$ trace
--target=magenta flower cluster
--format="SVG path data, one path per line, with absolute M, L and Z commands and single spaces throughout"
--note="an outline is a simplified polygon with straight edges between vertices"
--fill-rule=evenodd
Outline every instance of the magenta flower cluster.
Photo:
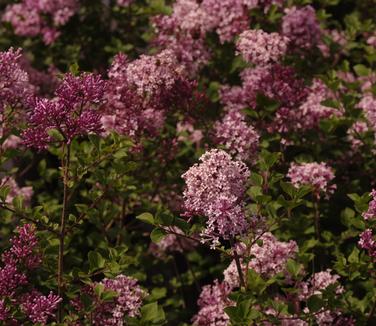
M 285 9 L 285 14 L 282 19 L 282 34 L 289 38 L 291 42 L 290 45 L 293 50 L 296 47 L 304 49 L 309 49 L 315 46 L 317 46 L 320 40 L 322 32 L 318 21 L 316 16 L 315 9 L 309 5 L 304 7 L 299 8 L 294 6 L 290 8 Z
M 311 163 L 304 163 L 300 164 L 292 163 L 289 169 L 287 176 L 295 187 L 299 187 L 303 185 L 309 185 L 313 187 L 317 198 L 319 198 L 321 193 L 328 195 L 334 192 L 336 185 L 332 183 L 332 182 L 335 177 L 333 170 L 323 162 L 319 163 L 313 162 Z
M 232 160 L 230 155 L 221 150 L 213 149 L 200 157 L 200 163 L 193 166 L 186 172 L 182 176 L 186 183 L 186 187 L 183 194 L 184 198 L 186 213 L 188 215 L 199 215 L 207 217 L 206 227 L 201 236 L 203 241 L 210 240 L 213 246 L 219 243 L 219 238 L 230 239 L 247 231 L 248 224 L 243 207 L 243 196 L 246 189 L 246 183 L 250 173 L 244 162 Z
M 127 58 L 122 53 L 116 56 L 109 71 L 109 77 L 108 86 L 105 95 L 106 103 L 103 109 L 102 123 L 106 132 L 116 131 L 118 133 L 134 137 L 145 132 L 156 134 L 163 125 L 167 111 L 172 108 L 177 104 L 182 108 L 188 107 L 193 93 L 194 84 L 186 78 L 183 66 L 178 63 L 176 58 L 172 51 L 166 50 L 156 55 L 152 56 L 144 55 L 132 62 L 128 62 Z
M 257 65 L 266 65 L 272 63 L 279 62 L 281 58 L 285 55 L 287 48 L 288 38 L 277 33 L 267 33 L 262 30 L 246 30 L 240 34 L 236 45 L 238 50 L 245 60 L 249 62 L 253 63 Z
M 41 263 L 41 256 L 37 251 L 38 241 L 35 232 L 35 228 L 29 224 L 17 228 L 18 235 L 10 239 L 11 247 L 3 253 L 1 259 L 4 265 L 0 270 L 0 321 L 11 324 L 16 322 L 13 312 L 19 309 L 22 314 L 26 316 L 31 322 L 36 323 L 46 324 L 49 318 L 54 316 L 58 304 L 61 300 L 59 297 L 51 292 L 46 296 L 34 289 L 29 290 L 29 283 L 27 273 L 36 269 Z
M 78 0 L 24 0 L 19 3 L 10 5 L 7 6 L 2 18 L 2 20 L 10 23 L 14 30 L 15 34 L 22 36 L 26 36 L 33 37 L 41 35 L 45 44 L 50 44 L 54 42 L 60 34 L 58 27 L 65 25 L 78 9 Z
M 99 76 L 92 74 L 84 73 L 79 76 L 74 76 L 68 73 L 56 91 L 54 99 L 40 98 L 36 98 L 34 102 L 34 107 L 28 117 L 29 127 L 24 131 L 22 136 L 26 145 L 40 150 L 48 148 L 46 147 L 56 140 L 51 135 L 49 131 L 53 129 L 60 133 L 66 143 L 70 143 L 74 137 L 94 133 L 98 134 L 102 132 L 101 116 L 96 108 L 103 103 L 105 86 L 105 82 Z

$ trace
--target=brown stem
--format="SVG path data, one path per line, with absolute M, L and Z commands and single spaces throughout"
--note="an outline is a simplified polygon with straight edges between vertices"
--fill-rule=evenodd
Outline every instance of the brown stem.
M 240 284 L 242 288 L 245 288 L 245 283 L 243 273 L 242 271 L 239 257 L 235 247 L 233 239 L 230 239 L 230 244 L 234 253 L 234 258 L 236 263 L 237 271 L 238 271 Z
M 58 267 L 58 275 L 57 279 L 58 287 L 58 294 L 60 298 L 63 298 L 64 293 L 63 288 L 64 258 L 64 243 L 66 230 L 65 229 L 67 212 L 68 202 L 68 185 L 70 158 L 70 145 L 66 144 L 67 152 L 64 158 L 64 147 L 63 150 L 62 166 L 63 170 L 63 205 L 60 224 L 59 239 L 59 244 Z M 58 309 L 58 322 L 62 324 L 63 316 L 63 303 L 60 301 Z

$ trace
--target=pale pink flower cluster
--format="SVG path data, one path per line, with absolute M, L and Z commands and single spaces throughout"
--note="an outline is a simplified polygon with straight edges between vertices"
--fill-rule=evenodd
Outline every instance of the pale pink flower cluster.
M 348 129 L 347 134 L 347 140 L 350 142 L 352 150 L 355 151 L 359 149 L 363 144 L 362 140 L 360 139 L 364 133 L 365 133 L 369 130 L 367 125 L 365 122 L 361 121 L 357 121 Z
M 358 245 L 362 248 L 368 251 L 368 255 L 374 260 L 376 261 L 376 242 L 373 235 L 373 231 L 371 229 L 367 229 L 360 234 L 360 238 L 358 242 Z
M 0 321 L 11 324 L 15 321 L 15 315 L 11 315 L 12 310 L 20 307 L 25 316 L 18 316 L 17 318 L 27 319 L 34 323 L 40 323 L 45 326 L 47 322 L 53 316 L 61 299 L 56 295 L 51 292 L 46 296 L 32 288 L 30 289 L 27 273 L 36 269 L 41 263 L 41 256 L 37 251 L 38 241 L 35 232 L 35 228 L 29 224 L 17 228 L 18 235 L 10 239 L 11 247 L 3 253 L 1 259 L 4 265 L 0 270 Z M 9 303 L 5 304 L 5 297 Z
M 21 2 L 16 4 L 8 5 L 2 18 L 3 20 L 11 24 L 16 34 L 22 36 L 28 36 L 32 37 L 41 35 L 45 44 L 50 44 L 54 42 L 60 34 L 58 27 L 65 25 L 78 9 L 78 4 L 77 0 L 24 0 Z
M 254 162 L 257 160 L 257 153 L 259 145 L 259 140 L 260 136 L 253 126 L 247 124 L 244 115 L 238 111 L 232 110 L 225 115 L 222 121 L 217 122 L 214 127 L 215 129 L 215 139 L 217 143 L 225 146 L 225 147 L 232 156 L 239 160 Z
M 0 114 L 7 105 L 16 107 L 20 105 L 24 106 L 29 97 L 33 94 L 33 88 L 29 82 L 29 77 L 25 70 L 21 66 L 21 49 L 15 50 L 11 47 L 8 51 L 0 52 Z
M 316 162 L 308 163 L 297 164 L 293 162 L 290 167 L 287 176 L 295 187 L 299 187 L 303 185 L 311 185 L 314 189 L 315 195 L 319 198 L 321 193 L 328 195 L 334 192 L 336 185 L 331 183 L 335 177 L 334 173 L 331 167 L 327 166 L 327 164 L 323 162 L 319 163 Z
M 241 33 L 238 40 L 236 44 L 237 49 L 246 61 L 253 63 L 257 65 L 266 65 L 272 63 L 278 62 L 285 55 L 287 48 L 288 38 L 277 33 L 267 33 L 260 29 L 256 30 L 247 30 Z
M 174 86 L 177 80 L 183 76 L 184 72 L 184 68 L 178 64 L 174 53 L 170 50 L 166 50 L 154 56 L 143 55 L 138 59 L 131 62 L 126 67 L 125 71 L 127 82 L 133 87 L 134 87 L 138 95 L 147 97 L 158 96 L 163 92 L 169 92 Z
M 262 245 L 258 245 L 257 243 L 251 247 L 250 254 L 255 257 L 249 262 L 249 267 L 253 269 L 258 273 L 267 276 L 272 276 L 278 273 L 282 272 L 286 272 L 286 263 L 288 259 L 293 259 L 298 252 L 298 247 L 296 242 L 292 240 L 288 242 L 278 241 L 272 233 L 268 232 L 259 237 L 262 242 Z
M 305 85 L 303 80 L 298 78 L 293 68 L 276 64 L 266 67 L 247 68 L 241 73 L 242 87 L 237 86 L 231 87 L 225 85 L 220 92 L 221 101 L 227 108 L 240 110 L 245 107 L 256 108 L 256 102 L 257 94 L 261 94 L 279 102 L 282 109 L 285 109 L 289 112 L 292 110 L 296 113 L 296 107 L 300 105 L 306 98 L 308 93 L 308 89 Z M 286 129 L 290 129 L 289 124 L 297 122 L 291 122 L 291 114 L 289 113 L 289 119 L 283 120 L 282 122 Z M 274 121 L 270 128 L 275 130 L 277 125 L 280 126 L 280 121 Z
M 122 7 L 126 7 L 130 5 L 134 0 L 117 0 L 117 5 Z
M 179 64 L 173 52 L 168 49 L 154 56 L 148 56 L 144 55 L 132 62 L 128 62 L 127 58 L 122 53 L 116 56 L 108 73 L 109 79 L 105 93 L 106 103 L 103 108 L 103 115 L 101 120 L 106 133 L 113 131 L 127 135 L 133 138 L 147 132 L 153 135 L 157 134 L 162 127 L 165 120 L 166 113 L 177 105 L 182 109 L 189 106 L 193 93 L 194 83 L 188 80 L 185 75 L 183 66 Z
M 106 325 L 123 325 L 123 321 L 125 316 L 135 317 L 139 315 L 143 300 L 147 293 L 137 284 L 137 280 L 127 276 L 123 275 L 119 275 L 112 279 L 105 279 L 101 282 L 105 287 L 107 289 L 112 290 L 118 293 L 118 295 L 115 300 L 115 304 L 111 311 L 112 317 L 102 322 L 106 322 Z M 98 319 L 97 321 L 98 325 L 104 325 Z
M 359 103 L 358 102 L 358 107 L 363 110 L 364 114 L 372 129 L 376 132 L 376 97 L 370 94 L 366 94 L 366 96 L 365 94 Z
M 313 294 L 318 296 L 322 295 L 322 291 L 326 289 L 329 285 L 337 285 L 334 290 L 336 295 L 340 295 L 344 292 L 344 288 L 338 283 L 340 276 L 335 274 L 332 274 L 330 269 L 326 269 L 328 270 L 313 274 L 309 280 L 301 283 L 300 288 L 299 299 L 303 301 L 308 300 Z M 340 320 L 346 325 L 354 325 L 354 321 L 352 319 L 348 319 L 342 315 L 341 311 L 337 310 L 324 310 L 324 308 L 315 314 L 315 319 L 318 325 L 322 326 L 327 325 L 344 325 L 339 322 Z M 308 313 L 309 309 L 305 307 L 304 312 Z
M 322 81 L 318 79 L 314 79 L 312 84 L 308 91 L 308 95 L 306 99 L 303 104 L 299 108 L 297 114 L 298 118 L 298 122 L 297 129 L 306 129 L 304 130 L 312 129 L 318 127 L 321 120 L 329 118 L 335 116 L 341 116 L 343 113 L 337 109 L 330 107 L 322 105 L 321 102 L 328 99 L 334 99 L 332 92 L 329 89 Z
M 205 153 L 200 158 L 201 163 L 193 165 L 182 177 L 185 181 L 186 187 L 183 194 L 185 203 L 186 214 L 191 215 L 201 215 L 207 217 L 206 227 L 201 235 L 203 241 L 210 240 L 213 247 L 219 243 L 219 238 L 228 239 L 244 233 L 247 229 L 248 225 L 244 210 L 244 205 L 242 200 L 246 189 L 246 183 L 250 173 L 246 165 L 240 161 L 233 161 L 230 155 L 221 150 L 215 149 Z
M 125 317 L 136 317 L 140 315 L 140 310 L 143 300 L 148 295 L 138 284 L 137 280 L 131 277 L 120 274 L 113 279 L 106 278 L 101 282 L 88 285 L 81 289 L 80 295 L 84 294 L 85 295 L 91 297 L 93 308 L 89 317 L 84 304 L 81 300 L 81 295 L 71 301 L 72 305 L 81 316 L 82 313 L 85 322 L 89 318 L 93 320 L 93 325 L 120 326 L 125 325 L 124 322 Z M 103 285 L 105 291 L 113 291 L 117 293 L 117 296 L 111 300 L 108 300 L 104 302 L 97 295 L 94 290 L 97 285 Z
M 217 279 L 213 285 L 207 285 L 203 287 L 202 291 L 198 300 L 199 312 L 194 316 L 192 320 L 194 326 L 227 326 L 230 324 L 230 320 L 227 314 L 225 313 L 224 308 L 234 305 L 235 303 L 227 298 L 231 291 L 231 289 L 226 282 L 220 283 Z
M 30 204 L 33 193 L 33 189 L 31 186 L 19 187 L 17 183 L 14 178 L 10 177 L 5 177 L 1 179 L 0 180 L 0 187 L 5 187 L 9 188 L 9 191 L 5 200 L 6 205 L 7 204 L 12 204 L 13 199 L 18 196 L 22 196 L 25 204 L 28 205 Z
M 376 32 L 375 32 L 368 37 L 366 43 L 367 41 L 367 44 L 375 48 L 376 48 Z
M 241 266 L 244 276 L 248 269 L 252 269 L 258 273 L 265 277 L 271 277 L 279 273 L 287 273 L 286 266 L 287 259 L 293 259 L 298 252 L 298 247 L 296 242 L 292 240 L 288 242 L 278 241 L 276 237 L 270 232 L 266 232 L 258 239 L 263 242 L 260 245 L 256 243 L 250 248 L 249 252 L 245 252 L 245 244 L 243 247 L 241 256 L 247 256 L 251 257 L 248 265 L 241 257 Z M 238 272 L 235 260 L 234 259 L 224 272 L 224 281 L 233 288 L 240 285 Z
M 234 36 L 235 36 L 248 28 L 250 22 L 249 21 L 248 9 L 243 0 L 203 0 L 201 4 L 202 7 L 207 16 L 207 22 L 211 28 L 215 30 L 219 37 L 221 43 L 232 40 Z
M 369 202 L 369 206 L 367 211 L 362 214 L 362 217 L 366 220 L 371 220 L 376 218 L 376 191 L 374 188 L 371 193 L 372 200 Z
M 294 6 L 290 8 L 285 8 L 285 14 L 282 20 L 282 34 L 286 36 L 290 39 L 291 43 L 290 43 L 292 50 L 295 47 L 306 49 L 310 49 L 314 46 L 317 46 L 320 40 L 322 32 L 318 21 L 316 15 L 315 10 L 312 6 L 308 5 L 304 7 L 298 8 Z
M 333 284 L 337 284 L 340 276 L 335 274 L 332 274 L 330 269 L 325 270 L 327 271 L 323 271 L 313 274 L 308 281 L 304 282 L 300 285 L 300 289 L 299 298 L 301 300 L 307 300 L 310 296 L 315 295 L 321 295 L 323 290 L 325 290 L 328 286 Z M 343 293 L 344 289 L 341 285 L 338 285 L 335 290 L 336 294 L 340 294 Z

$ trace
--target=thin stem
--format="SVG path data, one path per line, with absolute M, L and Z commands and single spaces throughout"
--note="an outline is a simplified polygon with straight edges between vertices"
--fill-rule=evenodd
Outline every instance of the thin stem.
M 313 205 L 314 209 L 314 218 L 315 230 L 316 238 L 319 242 L 320 240 L 320 214 L 319 209 L 318 200 L 314 199 Z
M 64 150 L 65 146 L 64 144 L 63 151 L 62 165 L 63 171 L 63 205 L 60 224 L 59 239 L 59 245 L 58 268 L 58 277 L 57 281 L 58 285 L 58 294 L 60 298 L 63 298 L 64 293 L 63 289 L 64 285 L 63 283 L 64 263 L 64 243 L 66 231 L 65 229 L 67 212 L 68 202 L 68 184 L 70 160 L 70 145 L 66 144 L 67 152 L 64 158 Z M 63 316 L 63 305 L 60 301 L 58 309 L 58 322 L 62 324 Z
M 238 254 L 234 245 L 234 243 L 233 239 L 230 239 L 230 244 L 234 253 L 234 258 L 236 263 L 237 269 L 239 276 L 240 284 L 242 288 L 245 288 L 245 283 L 243 273 L 241 267 L 240 260 Z

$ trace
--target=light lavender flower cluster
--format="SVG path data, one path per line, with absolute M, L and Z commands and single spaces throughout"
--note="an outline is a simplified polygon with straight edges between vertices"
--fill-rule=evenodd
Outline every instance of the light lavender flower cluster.
M 275 63 L 279 61 L 285 54 L 287 49 L 288 38 L 277 33 L 267 33 L 262 30 L 246 30 L 239 35 L 239 38 L 236 44 L 238 50 L 245 60 L 249 62 L 253 63 L 257 65 L 267 65 L 271 63 Z
M 245 190 L 247 179 L 251 173 L 243 162 L 239 161 L 233 161 L 230 155 L 221 150 L 215 149 L 205 153 L 200 158 L 201 163 L 193 165 L 182 177 L 186 183 L 186 187 L 183 194 L 185 203 L 186 214 L 191 215 L 199 215 L 207 217 L 206 227 L 201 236 L 203 241 L 210 240 L 213 246 L 219 243 L 219 238 L 230 239 L 247 231 L 248 224 L 245 214 L 242 201 Z
M 333 170 L 327 164 L 323 162 L 320 163 L 314 162 L 310 163 L 303 163 L 301 164 L 291 163 L 287 176 L 295 187 L 299 187 L 303 185 L 308 185 L 313 186 L 316 197 L 319 198 L 321 193 L 328 195 L 334 192 L 337 186 L 331 182 L 335 176 Z

